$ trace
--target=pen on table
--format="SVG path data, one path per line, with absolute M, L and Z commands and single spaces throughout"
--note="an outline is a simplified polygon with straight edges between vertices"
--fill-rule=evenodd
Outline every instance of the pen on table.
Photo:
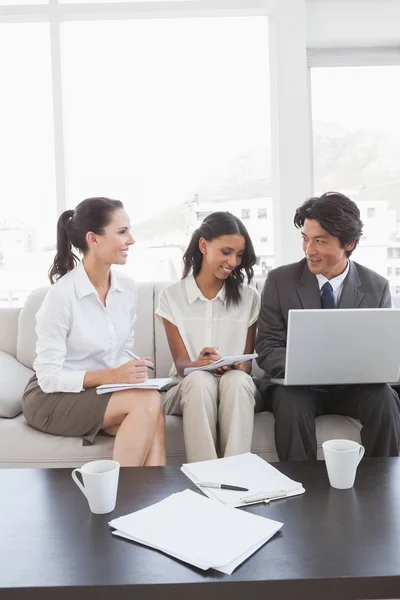
M 125 348 L 125 352 L 131 357 L 136 360 L 140 360 L 142 359 L 130 351 L 126 349 Z M 154 371 L 154 368 L 150 366 L 146 367 Z
M 212 354 L 211 352 L 206 352 L 201 356 L 206 357 Z M 214 352 L 216 350 L 218 350 L 218 347 L 213 347 Z
M 241 487 L 232 485 L 224 484 L 209 482 L 198 482 L 199 487 L 205 487 L 222 489 L 238 491 L 249 491 L 248 488 Z

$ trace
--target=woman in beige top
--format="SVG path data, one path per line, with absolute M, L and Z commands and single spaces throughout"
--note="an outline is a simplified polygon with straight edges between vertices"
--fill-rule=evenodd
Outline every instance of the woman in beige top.
M 208 365 L 227 355 L 239 355 L 253 352 L 257 318 L 260 305 L 259 295 L 256 289 L 243 284 L 245 271 L 247 283 L 251 282 L 256 257 L 249 234 L 240 219 L 228 212 L 216 212 L 209 215 L 194 233 L 184 255 L 184 271 L 182 280 L 162 290 L 156 312 L 164 325 L 174 362 L 171 374 L 183 377 L 185 368 Z M 216 458 L 217 423 L 219 423 L 221 454 L 228 456 L 250 451 L 253 429 L 256 388 L 251 377 L 251 361 L 221 368 L 214 372 L 196 371 L 188 375 L 166 393 L 164 407 L 167 414 L 183 415 L 183 425 L 187 459 L 191 462 Z

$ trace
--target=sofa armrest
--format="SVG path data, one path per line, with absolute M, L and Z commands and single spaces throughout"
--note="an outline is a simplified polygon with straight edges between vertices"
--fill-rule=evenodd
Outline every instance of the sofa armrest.
M 9 354 L 15 357 L 16 355 L 18 323 L 18 319 L 21 308 L 0 308 L 0 350 Z

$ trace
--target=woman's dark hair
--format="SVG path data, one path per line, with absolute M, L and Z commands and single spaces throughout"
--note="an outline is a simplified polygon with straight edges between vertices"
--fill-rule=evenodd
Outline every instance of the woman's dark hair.
M 72 250 L 73 246 L 84 254 L 88 248 L 86 237 L 87 232 L 92 232 L 100 235 L 104 233 L 104 229 L 109 223 L 115 210 L 123 208 L 122 201 L 99 197 L 82 200 L 74 210 L 67 210 L 62 213 L 58 220 L 57 227 L 57 252 L 52 266 L 49 271 L 49 279 L 52 284 L 74 268 L 79 260 Z
M 254 275 L 253 266 L 256 262 L 256 257 L 253 244 L 247 230 L 239 218 L 228 212 L 213 212 L 205 218 L 198 229 L 195 230 L 183 257 L 184 265 L 182 280 L 192 271 L 194 276 L 198 275 L 201 268 L 203 257 L 199 247 L 199 242 L 200 238 L 210 241 L 225 235 L 242 235 L 245 240 L 245 249 L 243 255 L 241 264 L 235 268 L 225 281 L 226 302 L 228 307 L 231 303 L 236 305 L 240 302 L 241 294 L 240 289 L 244 280 L 243 269 L 246 273 L 248 283 L 250 283 Z
M 294 223 L 297 228 L 302 228 L 306 219 L 317 221 L 323 229 L 333 236 L 339 238 L 340 243 L 342 248 L 354 242 L 354 249 L 345 252 L 348 258 L 351 255 L 358 243 L 362 234 L 363 224 L 360 218 L 360 212 L 355 202 L 343 194 L 336 192 L 327 192 L 319 197 L 313 197 L 306 200 L 296 211 L 294 218 Z

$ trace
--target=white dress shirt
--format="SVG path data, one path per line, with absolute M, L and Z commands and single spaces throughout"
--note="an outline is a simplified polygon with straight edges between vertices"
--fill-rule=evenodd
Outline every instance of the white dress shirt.
M 136 290 L 134 281 L 117 271 L 111 271 L 111 286 L 106 298 L 106 307 L 100 300 L 98 294 L 88 277 L 82 262 L 78 266 L 58 280 L 49 290 L 36 317 L 37 344 L 34 365 L 39 385 L 44 393 L 61 392 L 79 392 L 83 390 L 83 382 L 86 371 L 114 368 L 128 361 L 129 357 L 124 352 L 125 348 L 133 350 L 133 328 L 136 318 Z
M 332 287 L 334 296 L 335 308 L 338 306 L 343 287 L 344 281 L 349 271 L 349 267 L 350 265 L 348 260 L 347 262 L 347 266 L 344 272 L 338 276 L 329 280 L 325 276 L 321 274 L 316 274 L 320 290 L 320 293 L 324 284 L 329 281 Z
M 257 290 L 248 286 L 243 286 L 241 290 L 241 299 L 237 305 L 226 306 L 225 285 L 211 301 L 204 296 L 197 285 L 192 275 L 163 289 L 160 294 L 156 314 L 160 319 L 164 318 L 177 327 L 191 361 L 197 360 L 200 351 L 205 347 L 215 347 L 221 356 L 240 355 L 244 353 L 248 331 L 249 327 L 257 321 L 260 305 L 260 297 Z M 170 371 L 171 376 L 178 375 L 174 364 Z

